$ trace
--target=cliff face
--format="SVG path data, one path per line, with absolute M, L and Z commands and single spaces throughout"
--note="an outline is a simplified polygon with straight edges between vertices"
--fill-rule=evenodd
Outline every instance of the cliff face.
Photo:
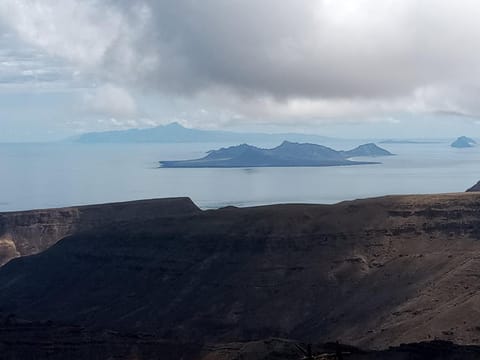
M 0 307 L 6 313 L 14 313 L 29 319 L 65 321 L 87 326 L 153 332 L 162 338 L 201 343 L 212 342 L 246 341 L 276 336 L 314 342 L 335 340 L 367 347 L 377 347 L 437 338 L 466 343 L 479 343 L 480 305 L 480 193 L 467 193 L 439 196 L 398 196 L 347 202 L 335 205 L 280 205 L 240 209 L 232 207 L 201 212 L 187 200 L 170 200 L 80 208 L 75 233 L 36 256 L 17 258 L 0 268 Z M 90 224 L 80 232 L 78 224 Z
M 23 212 L 5 213 L 0 214 L 0 265 L 4 264 L 14 257 L 35 254 L 46 249 L 65 236 L 73 233 L 79 221 L 80 216 L 78 209 L 72 208 L 71 209 L 55 210 L 44 210 Z
M 23 256 L 36 254 L 48 248 L 64 237 L 81 231 L 85 231 L 106 225 L 112 222 L 123 221 L 132 221 L 136 219 L 149 219 L 169 215 L 194 212 L 200 210 L 189 199 L 185 198 L 172 199 L 148 200 L 121 203 L 53 209 L 0 213 L 0 267 L 13 258 Z
M 480 193 L 466 193 L 438 196 L 398 196 L 346 202 L 335 205 L 279 205 L 240 209 L 232 207 L 201 212 L 187 200 L 170 200 L 80 208 L 75 233 L 36 256 L 14 259 L 0 269 L 0 310 L 34 320 L 51 320 L 79 324 L 84 326 L 153 332 L 162 338 L 183 342 L 212 343 L 254 340 L 274 336 L 313 342 L 339 340 L 364 347 L 378 347 L 438 338 L 466 344 L 479 344 L 480 301 Z M 90 228 L 79 230 L 79 224 L 90 224 Z

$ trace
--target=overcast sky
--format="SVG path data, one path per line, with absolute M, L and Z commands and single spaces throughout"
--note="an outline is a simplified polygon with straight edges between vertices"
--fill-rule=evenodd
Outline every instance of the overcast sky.
M 251 0 L 1 0 L 0 8 L 0 141 L 26 141 L 56 139 L 86 131 L 151 126 L 176 121 L 191 127 L 273 131 L 304 131 L 340 137 L 448 137 L 466 134 L 475 137 L 480 130 L 480 3 L 476 0 Z

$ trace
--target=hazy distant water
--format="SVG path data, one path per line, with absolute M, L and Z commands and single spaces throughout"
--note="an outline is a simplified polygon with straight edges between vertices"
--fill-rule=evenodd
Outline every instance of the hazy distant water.
M 344 200 L 391 194 L 461 192 L 480 179 L 480 148 L 464 149 L 452 149 L 447 143 L 437 144 L 385 144 L 381 146 L 397 154 L 395 157 L 377 158 L 384 164 L 340 167 L 296 168 L 208 169 L 158 169 L 158 161 L 202 157 L 205 151 L 223 146 L 219 144 L 59 144 L 0 144 L 0 211 L 40 208 L 176 196 L 189 196 L 201 207 L 206 208 L 230 205 L 246 206 L 250 205 L 291 202 L 332 203 Z M 347 149 L 359 145 L 360 141 L 326 144 L 338 149 Z

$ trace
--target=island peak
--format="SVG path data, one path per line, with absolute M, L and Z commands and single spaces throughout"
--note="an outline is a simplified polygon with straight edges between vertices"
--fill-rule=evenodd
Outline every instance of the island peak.
M 468 148 L 476 146 L 477 142 L 471 138 L 464 136 L 459 136 L 451 145 L 451 147 L 458 148 Z
M 368 143 L 359 146 L 351 150 L 343 152 L 348 158 L 352 157 L 370 157 L 389 156 L 393 156 L 394 154 L 380 147 L 374 143 Z

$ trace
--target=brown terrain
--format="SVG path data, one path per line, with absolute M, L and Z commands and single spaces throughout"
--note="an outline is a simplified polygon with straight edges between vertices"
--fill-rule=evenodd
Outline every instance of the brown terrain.
M 62 348 L 64 341 L 81 353 L 84 345 L 78 345 L 76 338 L 96 339 L 112 352 L 118 342 L 140 353 L 146 343 L 165 356 L 133 355 L 140 359 L 181 357 L 213 360 L 248 359 L 300 359 L 295 340 L 318 345 L 337 341 L 365 349 L 391 349 L 383 351 L 345 354 L 350 359 L 455 359 L 477 358 L 480 352 L 476 346 L 458 346 L 443 340 L 462 345 L 480 345 L 480 193 L 472 193 L 414 196 L 394 196 L 345 202 L 334 205 L 281 205 L 201 211 L 188 199 L 172 199 L 0 214 L 4 261 L 19 255 L 39 254 L 15 258 L 0 268 L 0 310 L 7 324 L 0 328 L 0 340 L 5 354 L 25 351 L 19 337 L 39 349 L 42 342 L 35 329 L 50 337 L 48 344 Z M 70 342 L 61 337 L 65 328 L 81 328 Z M 330 353 L 319 345 L 313 349 L 317 355 Z M 120 334 L 129 334 L 124 341 L 118 341 Z M 424 357 L 412 357 L 416 352 Z

